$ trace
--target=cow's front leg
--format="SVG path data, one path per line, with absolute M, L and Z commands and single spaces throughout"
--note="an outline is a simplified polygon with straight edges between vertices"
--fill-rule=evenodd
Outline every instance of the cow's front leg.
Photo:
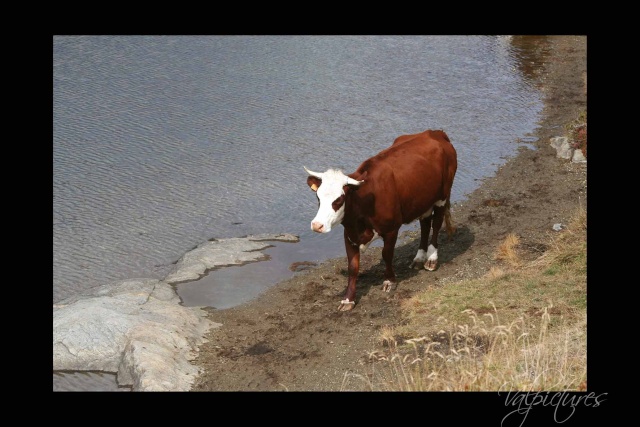
M 384 244 L 382 252 L 382 256 L 386 266 L 382 290 L 386 292 L 389 292 L 395 288 L 396 280 L 393 265 L 394 250 L 398 234 L 398 230 L 383 235 Z
M 345 299 L 341 301 L 340 305 L 338 308 L 339 311 L 348 311 L 354 308 L 355 302 L 357 277 L 359 272 L 359 263 L 360 253 L 358 244 L 353 244 L 349 238 L 345 228 L 344 238 L 348 263 L 348 281 Z

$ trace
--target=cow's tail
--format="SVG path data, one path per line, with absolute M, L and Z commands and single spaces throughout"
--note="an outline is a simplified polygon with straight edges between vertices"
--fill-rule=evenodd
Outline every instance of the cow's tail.
M 444 217 L 446 230 L 448 237 L 450 241 L 453 234 L 456 230 L 456 228 L 452 220 L 450 210 L 450 200 L 448 197 L 446 201 L 445 208 Z

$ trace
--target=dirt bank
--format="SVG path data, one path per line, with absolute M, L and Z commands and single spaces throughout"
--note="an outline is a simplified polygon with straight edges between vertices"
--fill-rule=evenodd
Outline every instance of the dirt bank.
M 570 163 L 556 158 L 554 149 L 549 146 L 549 137 L 565 135 L 564 125 L 577 117 L 579 111 L 586 108 L 586 36 L 559 36 L 538 38 L 545 65 L 534 77 L 545 95 L 545 106 L 534 151 L 523 147 L 518 155 L 500 168 L 495 177 L 488 179 L 463 202 L 452 206 L 452 215 L 458 229 L 450 242 L 442 232 L 439 253 L 440 266 L 436 271 L 410 270 L 408 266 L 417 251 L 419 241 L 415 232 L 399 239 L 394 263 L 398 281 L 397 290 L 389 295 L 380 290 L 384 270 L 380 248 L 371 248 L 362 255 L 356 308 L 349 312 L 338 312 L 337 308 L 346 288 L 346 258 L 342 257 L 305 271 L 273 287 L 254 301 L 227 310 L 211 310 L 210 319 L 225 326 L 212 331 L 194 363 L 205 369 L 193 387 L 193 391 L 235 390 L 258 391 L 337 391 L 341 389 L 345 372 L 361 371 L 367 354 L 378 347 L 379 328 L 403 322 L 398 307 L 400 301 L 429 286 L 449 286 L 458 279 L 483 275 L 490 268 L 497 244 L 509 233 L 516 233 L 532 259 L 546 248 L 553 223 L 567 223 L 580 204 L 586 207 L 586 165 Z

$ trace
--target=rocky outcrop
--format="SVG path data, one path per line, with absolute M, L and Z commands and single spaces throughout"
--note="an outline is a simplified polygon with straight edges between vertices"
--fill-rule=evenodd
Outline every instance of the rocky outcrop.
M 195 358 L 198 346 L 204 342 L 202 337 L 212 327 L 221 326 L 206 319 L 202 308 L 187 308 L 180 305 L 180 300 L 174 289 L 167 283 L 153 279 L 133 279 L 114 283 L 101 287 L 94 293 L 71 298 L 54 305 L 53 310 L 53 370 L 92 370 L 116 373 L 119 386 L 131 386 L 133 390 L 177 391 L 188 390 L 199 372 L 189 361 Z
M 271 240 L 298 242 L 297 236 L 286 234 L 266 234 L 242 238 L 224 239 L 208 242 L 189 252 L 176 264 L 176 268 L 162 281 L 155 279 L 134 279 L 115 282 L 98 288 L 92 292 L 80 295 L 62 301 L 53 305 L 53 369 L 73 371 L 100 371 L 116 373 L 119 386 L 129 386 L 135 391 L 189 391 L 200 369 L 191 363 L 197 354 L 199 345 L 205 342 L 203 337 L 208 330 L 222 325 L 208 320 L 205 311 L 199 307 L 183 307 L 172 283 L 198 278 L 208 270 L 217 266 L 239 264 L 262 259 L 265 255 L 258 251 L 272 245 L 264 243 Z
M 268 241 L 296 242 L 299 240 L 297 236 L 289 234 L 261 234 L 238 238 L 232 238 L 222 239 L 205 242 L 183 256 L 177 263 L 173 271 L 166 276 L 164 280 L 169 283 L 174 283 L 197 280 L 210 270 L 217 267 L 242 264 L 265 259 L 265 255 L 260 251 L 271 246 Z
M 570 144 L 567 137 L 554 137 L 550 139 L 550 145 L 556 149 L 557 155 L 558 159 L 559 158 L 570 160 L 575 163 L 586 163 L 586 159 L 583 154 L 581 150 L 574 149 Z

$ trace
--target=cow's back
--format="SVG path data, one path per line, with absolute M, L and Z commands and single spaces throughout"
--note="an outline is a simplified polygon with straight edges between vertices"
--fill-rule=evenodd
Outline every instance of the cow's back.
M 356 177 L 366 171 L 369 176 L 365 183 L 374 181 L 370 189 L 376 196 L 376 205 L 382 210 L 384 204 L 392 204 L 397 207 L 396 214 L 400 214 L 403 223 L 411 222 L 423 214 L 437 202 L 448 199 L 457 167 L 457 156 L 454 148 L 445 132 L 440 130 L 428 130 L 418 134 L 399 136 L 394 142 L 392 146 L 364 162 L 358 169 Z

